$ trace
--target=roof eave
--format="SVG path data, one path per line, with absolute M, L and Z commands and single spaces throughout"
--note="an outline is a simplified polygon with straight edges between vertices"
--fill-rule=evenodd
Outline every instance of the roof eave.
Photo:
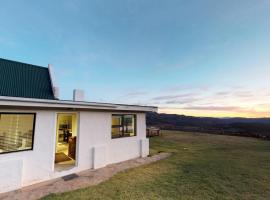
M 105 110 L 126 111 L 151 112 L 157 112 L 157 107 L 149 106 L 132 105 L 118 104 L 103 103 L 91 102 L 84 102 L 70 101 L 56 100 L 34 99 L 28 98 L 10 97 L 0 96 L 0 106 L 3 107 L 18 107 L 37 108 L 41 108 L 62 109 L 74 109 L 81 110 L 79 109 L 88 110 Z

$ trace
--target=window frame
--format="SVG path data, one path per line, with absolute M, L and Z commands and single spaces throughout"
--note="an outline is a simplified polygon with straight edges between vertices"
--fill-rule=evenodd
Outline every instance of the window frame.
M 15 153 L 20 152 L 29 151 L 33 151 L 34 149 L 34 139 L 35 135 L 36 119 L 36 113 L 32 113 L 22 112 L 24 113 L 16 112 L 0 112 L 0 115 L 32 115 L 34 116 L 33 121 L 33 132 L 32 139 L 31 143 L 32 141 L 31 149 L 18 150 L 14 151 L 2 152 L 0 152 L 0 157 L 3 154 Z
M 111 119 L 111 139 L 117 139 L 121 138 L 136 137 L 137 135 L 137 115 L 135 114 L 112 114 Z M 112 132 L 113 125 L 112 124 L 112 118 L 115 116 L 121 117 L 121 120 L 122 124 L 124 120 L 123 120 L 125 115 L 129 115 L 133 116 L 134 120 L 134 134 L 133 136 L 127 135 L 125 135 L 124 130 L 124 123 L 123 125 L 119 125 L 119 127 L 122 127 L 122 136 L 113 137 Z

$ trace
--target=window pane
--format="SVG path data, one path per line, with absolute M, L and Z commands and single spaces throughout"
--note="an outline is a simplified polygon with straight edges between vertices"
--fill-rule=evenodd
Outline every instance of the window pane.
M 121 125 L 122 123 L 122 117 L 120 116 L 113 116 L 112 119 L 112 138 L 119 137 L 122 135 L 122 130 L 123 130 Z
M 136 116 L 134 115 L 113 115 L 112 118 L 112 138 L 125 137 L 135 136 L 136 135 L 136 131 L 135 127 L 136 123 Z
M 35 115 L 33 114 L 1 114 L 0 112 L 0 153 L 3 153 L 15 151 L 28 150 L 32 149 L 32 145 L 34 121 Z
M 124 134 L 130 136 L 134 136 L 135 134 L 134 127 L 135 123 L 134 122 L 135 118 L 134 120 L 134 115 L 124 115 L 124 120 L 123 118 L 124 124 Z

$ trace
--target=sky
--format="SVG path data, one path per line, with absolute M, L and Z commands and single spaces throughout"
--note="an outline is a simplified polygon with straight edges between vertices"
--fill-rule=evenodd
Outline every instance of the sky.
M 198 116 L 229 117 L 270 117 L 270 0 L 264 0 L 152 0 L 116 0 L 112 1 L 96 0 L 48 0 L 44 1 L 38 0 L 1 0 L 0 13 L 0 57 L 42 66 L 52 65 L 55 76 L 55 85 L 60 86 L 60 99 L 71 99 L 73 89 L 84 89 L 87 101 L 134 104 L 158 106 L 161 113 L 171 113 Z

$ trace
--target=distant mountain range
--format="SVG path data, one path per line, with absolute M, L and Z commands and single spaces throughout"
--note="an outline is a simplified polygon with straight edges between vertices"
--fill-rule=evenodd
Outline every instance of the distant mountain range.
M 182 115 L 170 114 L 161 114 L 152 112 L 148 112 L 146 117 L 148 126 L 156 126 L 162 129 L 171 130 L 177 130 L 199 132 L 205 132 L 215 134 L 237 135 L 244 136 L 257 137 L 261 138 L 270 139 L 270 118 L 223 118 L 201 117 L 194 117 Z

